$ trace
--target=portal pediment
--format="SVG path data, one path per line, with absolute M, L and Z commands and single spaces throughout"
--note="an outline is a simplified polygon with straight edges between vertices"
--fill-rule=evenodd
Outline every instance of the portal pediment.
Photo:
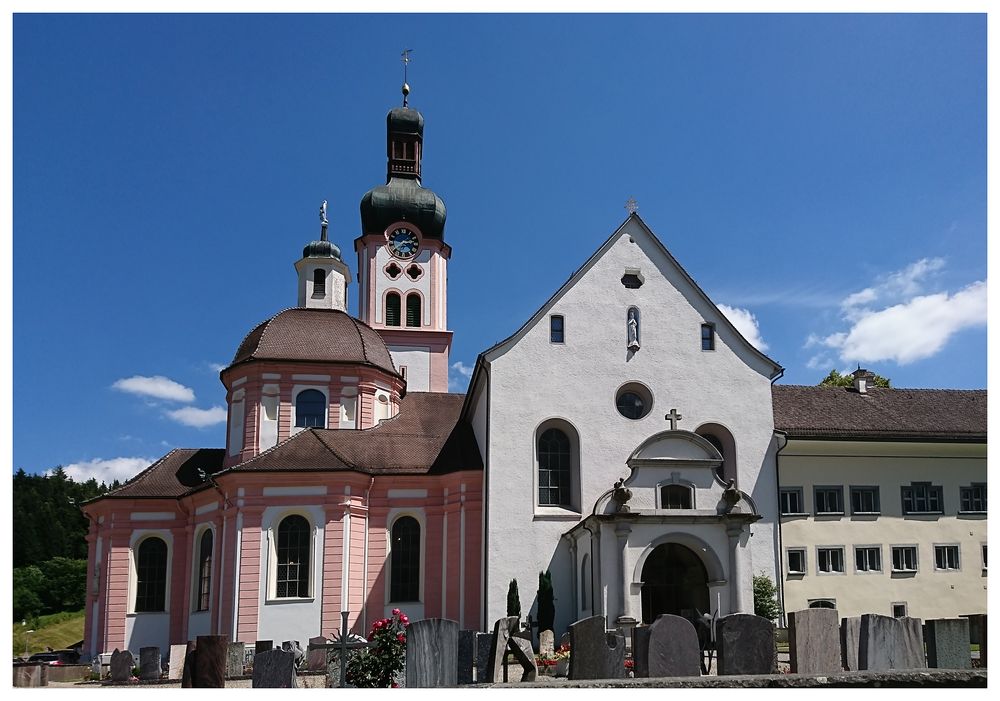
M 641 466 L 693 466 L 716 467 L 723 462 L 722 456 L 712 444 L 701 436 L 686 430 L 675 429 L 661 432 L 649 438 L 633 451 L 627 462 L 630 468 Z

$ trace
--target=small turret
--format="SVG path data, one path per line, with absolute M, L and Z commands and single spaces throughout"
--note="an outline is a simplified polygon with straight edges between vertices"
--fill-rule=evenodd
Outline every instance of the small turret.
M 298 274 L 298 307 L 346 311 L 347 303 L 347 285 L 349 281 L 349 270 L 342 258 L 339 248 L 328 239 L 327 201 L 325 199 L 320 207 L 321 235 L 320 240 L 315 240 L 306 245 L 303 250 L 303 257 L 294 264 Z

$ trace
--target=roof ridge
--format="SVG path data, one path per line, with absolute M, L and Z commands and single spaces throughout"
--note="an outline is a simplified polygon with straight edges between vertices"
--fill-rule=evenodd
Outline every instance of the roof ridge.
M 110 491 L 100 496 L 110 496 L 122 490 L 127 486 L 131 486 L 137 483 L 151 472 L 155 467 L 164 462 L 174 454 L 184 450 L 196 450 L 198 449 L 180 448 L 175 447 L 166 454 L 153 462 L 138 474 L 122 483 L 117 489 Z

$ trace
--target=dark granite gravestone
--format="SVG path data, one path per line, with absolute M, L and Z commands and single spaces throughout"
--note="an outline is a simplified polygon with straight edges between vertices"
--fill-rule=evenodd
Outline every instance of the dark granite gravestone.
M 121 652 L 116 648 L 111 655 L 110 668 L 111 680 L 114 682 L 127 682 L 131 678 L 133 669 L 135 666 L 135 661 L 131 652 L 127 650 Z
M 184 664 L 186 645 L 182 644 L 170 645 L 170 652 L 168 674 L 168 679 L 175 680 L 181 679 Z
M 971 669 L 971 661 L 969 627 L 969 619 L 961 618 L 954 619 L 934 619 L 926 621 L 925 626 L 928 667 L 944 669 Z
M 474 682 L 475 650 L 476 631 L 470 630 L 460 630 L 458 638 L 457 663 L 457 684 L 470 684 Z
M 257 640 L 255 643 L 255 653 L 273 650 L 274 646 L 273 640 Z
M 193 688 L 225 688 L 225 675 L 228 651 L 228 635 L 204 635 L 197 637 L 196 649 L 193 653 L 195 659 L 191 681 Z
M 644 649 L 638 650 L 633 645 L 634 675 L 639 677 L 639 667 L 646 677 L 701 676 L 701 657 L 696 628 L 688 619 L 676 615 L 662 614 L 647 628 L 648 634 L 639 636 L 640 643 Z M 640 664 L 640 657 L 644 658 Z
M 962 615 L 962 618 L 969 619 L 970 633 L 970 642 L 978 643 L 979 647 L 979 668 L 987 669 L 987 614 L 972 614 L 970 615 Z
M 774 624 L 768 619 L 751 614 L 736 613 L 718 618 L 716 625 L 717 665 L 718 675 L 765 674 L 777 674 L 777 655 Z
M 861 617 L 846 617 L 841 619 L 840 631 L 841 661 L 843 669 L 847 671 L 859 671 L 859 656 Z
M 873 614 L 863 614 L 861 618 L 858 665 L 860 670 L 873 671 L 886 671 L 892 669 L 912 669 L 925 668 L 923 641 L 920 619 L 912 618 L 895 618 Z
M 439 618 L 431 618 L 411 622 L 406 631 L 406 688 L 428 688 L 449 687 L 457 685 L 459 625 L 456 621 Z
M 650 631 L 649 626 L 645 625 L 641 625 L 632 629 L 633 674 L 635 678 L 647 678 L 650 676 L 648 670 L 648 655 Z
M 568 675 L 570 680 L 591 679 L 610 679 L 625 678 L 626 674 L 624 665 L 625 655 L 625 640 L 621 634 L 606 632 L 605 616 L 593 616 L 569 625 L 571 655 Z
M 792 673 L 825 675 L 843 672 L 840 635 L 839 617 L 836 609 L 813 608 L 788 613 L 788 624 L 790 667 Z
M 197 641 L 193 640 L 186 643 L 182 673 L 182 688 L 193 688 L 193 683 L 194 673 L 197 663 Z
M 297 688 L 295 668 L 295 653 L 291 650 L 271 650 L 255 654 L 254 666 L 252 680 L 252 688 Z
M 483 683 L 489 680 L 489 669 L 490 649 L 494 635 L 490 633 L 477 632 L 475 635 L 475 655 L 476 683 Z
M 309 646 L 306 653 L 306 669 L 310 671 L 321 671 L 326 669 L 328 656 L 326 648 L 317 648 L 313 649 L 312 646 L 318 644 L 327 644 L 327 638 L 324 636 L 317 636 L 309 639 Z
M 227 677 L 238 677 L 243 676 L 244 672 L 245 650 L 245 644 L 241 642 L 229 643 L 227 647 L 226 668 L 225 673 Z
M 155 646 L 140 648 L 140 672 L 139 679 L 145 681 L 151 681 L 160 679 L 161 673 L 161 652 L 159 647 Z

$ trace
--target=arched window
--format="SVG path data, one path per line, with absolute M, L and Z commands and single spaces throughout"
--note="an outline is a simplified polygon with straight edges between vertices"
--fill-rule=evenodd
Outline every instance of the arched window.
M 318 390 L 308 389 L 299 393 L 296 398 L 296 427 L 316 427 L 325 428 L 327 408 L 325 395 Z
M 570 489 L 571 455 L 570 441 L 566 433 L 557 428 L 549 428 L 542 433 L 538 440 L 538 505 L 570 506 Z
M 410 293 L 406 299 L 406 327 L 421 327 L 421 300 L 419 295 L 415 293 Z
M 167 545 L 163 540 L 157 537 L 151 537 L 142 541 L 138 548 L 136 559 L 136 594 L 134 611 L 139 612 L 160 612 L 165 611 L 165 601 L 167 577 Z
M 322 269 L 315 269 L 313 275 L 313 294 L 317 296 L 325 295 L 326 279 L 326 272 Z
M 385 322 L 387 326 L 400 326 L 401 310 L 401 304 L 400 295 L 395 292 L 389 292 L 386 296 Z
M 309 572 L 311 540 L 311 528 L 309 523 L 302 515 L 290 515 L 283 519 L 278 527 L 276 552 L 277 558 L 276 587 L 276 597 L 281 598 L 304 597 L 309 596 Z
M 678 484 L 670 484 L 661 487 L 660 497 L 661 501 L 660 508 L 665 509 L 692 509 L 692 491 L 690 487 Z
M 202 534 L 199 545 L 198 566 L 197 611 L 207 611 L 210 606 L 211 582 L 212 557 L 213 553 L 213 531 L 209 528 Z
M 808 608 L 836 609 L 836 604 L 835 600 L 827 599 L 819 599 L 815 600 L 810 600 L 808 604 Z
M 414 517 L 404 516 L 395 521 L 391 529 L 390 590 L 390 602 L 416 602 L 420 600 L 420 525 Z

